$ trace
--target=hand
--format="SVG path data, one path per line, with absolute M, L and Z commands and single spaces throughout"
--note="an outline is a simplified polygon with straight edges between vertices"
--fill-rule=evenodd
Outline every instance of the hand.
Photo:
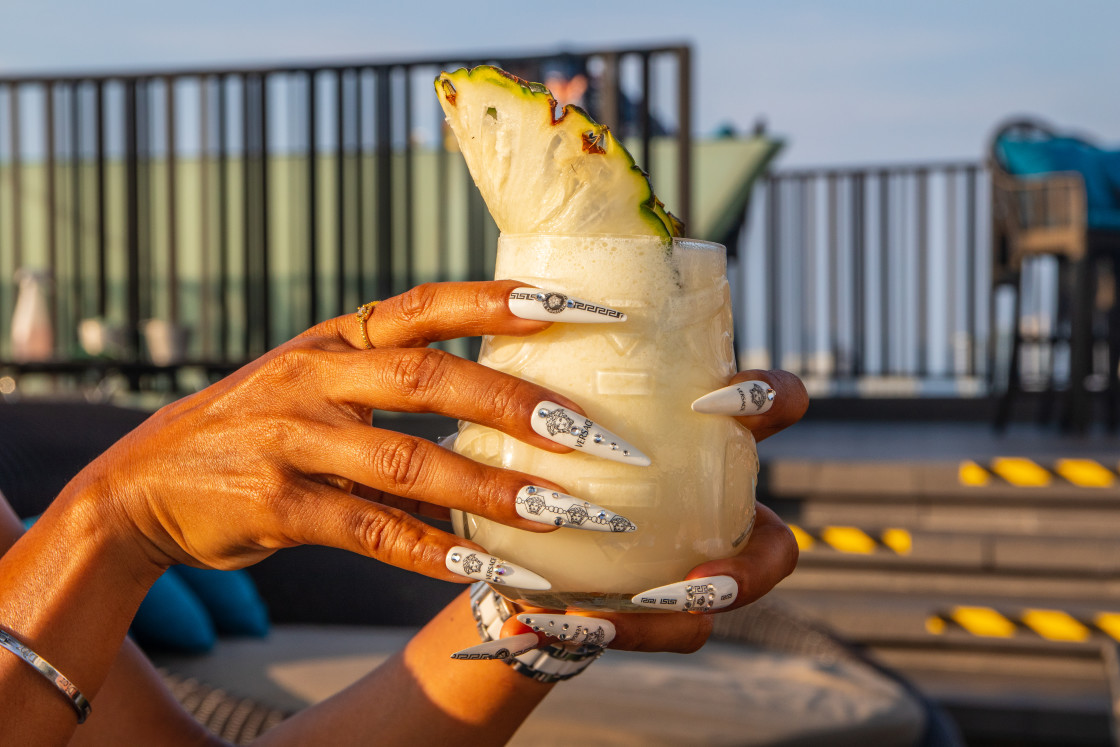
M 67 491 L 93 498 L 87 504 L 142 543 L 155 564 L 185 563 L 226 569 L 247 566 L 286 546 L 316 544 L 342 548 L 438 578 L 466 581 L 447 567 L 445 559 L 453 547 L 472 544 L 409 516 L 409 512 L 446 517 L 451 509 L 469 511 L 528 531 L 552 531 L 556 527 L 524 519 L 515 509 L 517 492 L 533 484 L 556 490 L 557 485 L 523 474 L 482 465 L 422 439 L 370 426 L 372 411 L 431 412 L 485 424 L 543 449 L 564 454 L 572 449 L 536 433 L 529 424 L 535 407 L 546 399 L 582 412 L 578 405 L 557 393 L 426 346 L 434 341 L 481 334 L 526 335 L 546 329 L 550 323 L 514 316 L 510 291 L 524 284 L 506 281 L 424 285 L 379 304 L 365 324 L 373 349 L 366 349 L 358 321 L 351 314 L 322 323 L 203 391 L 163 408 L 84 470 Z
M 607 631 L 610 648 L 643 651 L 695 652 L 707 641 L 712 629 L 712 614 L 739 608 L 762 597 L 795 569 L 798 557 L 798 547 L 791 531 L 771 509 L 757 503 L 755 523 L 750 539 L 739 554 L 729 558 L 705 562 L 688 572 L 685 581 L 711 582 L 720 592 L 734 595 L 728 600 L 715 599 L 715 605 L 688 612 L 663 613 L 608 613 L 571 610 L 563 615 L 608 621 Z M 730 382 L 728 390 L 743 382 L 759 382 L 773 389 L 774 396 L 763 413 L 735 417 L 760 441 L 796 423 L 805 414 L 809 399 L 802 382 L 790 372 L 750 370 L 738 373 Z M 502 638 L 525 634 L 534 628 L 513 616 L 502 628 Z M 556 611 L 522 606 L 521 611 L 539 624 L 557 615 Z M 685 597 L 683 588 L 675 590 L 682 603 Z M 585 627 L 593 631 L 595 623 L 588 621 Z M 654 596 L 659 600 L 667 597 L 663 593 Z M 555 640 L 549 635 L 541 640 Z M 737 403 L 738 396 L 728 400 Z

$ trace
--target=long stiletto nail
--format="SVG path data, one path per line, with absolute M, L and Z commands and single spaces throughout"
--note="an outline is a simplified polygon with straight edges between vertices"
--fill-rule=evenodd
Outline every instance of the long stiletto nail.
M 691 406 L 694 411 L 707 414 L 733 415 L 737 416 L 762 414 L 771 409 L 776 392 L 766 381 L 751 380 L 719 389 L 703 396 L 694 401 Z
M 517 615 L 519 621 L 529 626 L 535 631 L 564 642 L 600 646 L 606 646 L 614 639 L 616 632 L 615 626 L 609 621 L 591 617 L 570 615 L 554 615 L 531 613 Z
M 539 637 L 534 633 L 525 633 L 510 637 L 497 639 L 466 648 L 451 654 L 451 659 L 466 660 L 504 660 L 518 656 L 538 647 L 540 643 Z
M 445 565 L 452 572 L 469 578 L 531 590 L 547 590 L 551 588 L 550 582 L 529 570 L 486 553 L 460 546 L 455 546 L 446 554 Z
M 578 413 L 569 411 L 560 405 L 549 401 L 541 401 L 534 409 L 531 425 L 534 431 L 546 438 L 562 445 L 600 457 L 619 462 L 647 466 L 651 464 L 650 458 L 634 446 L 613 433 L 597 425 L 593 421 Z
M 737 582 L 731 576 L 714 576 L 685 581 L 651 589 L 634 596 L 631 600 L 634 604 L 645 607 L 668 610 L 716 610 L 729 606 L 736 600 L 738 589 Z
M 636 525 L 625 517 L 573 496 L 538 486 L 525 486 L 518 493 L 516 499 L 516 511 L 521 517 L 536 523 L 594 531 L 609 532 L 628 532 L 637 530 Z
M 609 323 L 626 321 L 626 314 L 613 309 L 568 296 L 562 293 L 527 287 L 514 289 L 509 295 L 508 306 L 511 312 L 521 318 L 540 321 L 572 323 Z

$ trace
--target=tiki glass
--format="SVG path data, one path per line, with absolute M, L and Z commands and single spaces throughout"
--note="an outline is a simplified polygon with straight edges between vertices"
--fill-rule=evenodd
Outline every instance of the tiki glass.
M 748 539 L 753 525 L 757 458 L 753 436 L 729 417 L 694 413 L 690 402 L 726 384 L 734 369 L 731 316 L 724 246 L 703 241 L 623 236 L 502 235 L 498 243 L 496 279 L 514 278 L 558 295 L 540 298 L 546 308 L 573 297 L 625 312 L 627 321 L 603 324 L 558 324 L 530 337 L 491 337 L 484 339 L 479 361 L 486 365 L 547 387 L 577 401 L 595 423 L 627 439 L 652 459 L 651 466 L 619 463 L 581 453 L 553 454 L 477 424 L 461 423 L 454 450 L 475 460 L 551 479 L 569 493 L 627 517 L 637 525 L 637 531 L 602 532 L 565 528 L 546 534 L 526 532 L 458 511 L 453 517 L 456 533 L 478 543 L 491 553 L 539 573 L 553 583 L 549 591 L 530 591 L 499 584 L 495 589 L 509 598 L 544 607 L 645 611 L 629 601 L 638 592 L 683 580 L 689 570 L 702 561 L 734 555 Z M 533 413 L 577 434 L 584 420 L 575 412 Z

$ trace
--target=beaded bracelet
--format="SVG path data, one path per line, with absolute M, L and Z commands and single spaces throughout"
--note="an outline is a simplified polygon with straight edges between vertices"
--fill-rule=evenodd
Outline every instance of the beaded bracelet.
M 80 725 L 87 719 L 91 711 L 91 706 L 89 702 L 73 683 L 48 662 L 13 636 L 0 628 L 0 646 L 11 652 L 31 666 L 59 690 L 77 713 L 77 721 Z
M 603 647 L 585 644 L 580 645 L 556 643 L 503 660 L 516 671 L 539 682 L 550 683 L 568 679 L 580 673 L 604 652 Z M 514 614 L 509 602 L 495 592 L 485 582 L 475 582 L 470 589 L 471 609 L 483 643 L 498 639 L 503 623 Z

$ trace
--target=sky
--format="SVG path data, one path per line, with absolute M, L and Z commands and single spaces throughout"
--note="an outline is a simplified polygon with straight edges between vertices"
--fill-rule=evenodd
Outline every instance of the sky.
M 980 158 L 996 124 L 1013 115 L 1029 114 L 1094 136 L 1109 145 L 1120 141 L 1120 43 L 1120 1 L 1070 0 L 1063 2 L 980 0 L 927 3 L 889 1 L 775 2 L 695 0 L 545 4 L 522 0 L 490 0 L 486 2 L 337 0 L 154 3 L 125 0 L 110 4 L 65 0 L 0 0 L 0 74 L 118 70 L 363 57 L 378 59 L 478 53 L 535 52 L 686 42 L 693 46 L 696 134 L 710 134 L 725 124 L 746 131 L 760 118 L 787 143 L 778 166 L 854 165 Z

